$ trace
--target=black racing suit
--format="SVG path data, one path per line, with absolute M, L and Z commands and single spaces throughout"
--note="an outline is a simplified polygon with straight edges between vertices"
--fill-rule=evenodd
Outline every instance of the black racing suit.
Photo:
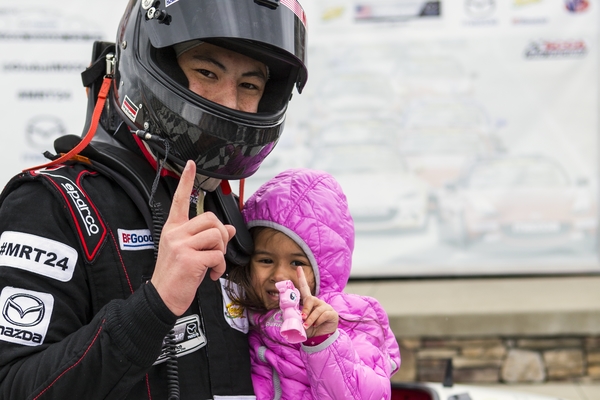
M 165 336 L 172 330 L 177 319 L 164 304 L 149 280 L 155 264 L 155 255 L 149 240 L 150 232 L 140 210 L 125 191 L 112 179 L 91 169 L 86 164 L 74 163 L 53 171 L 20 174 L 9 183 L 0 198 L 0 399 L 13 400 L 38 399 L 168 399 L 168 361 L 153 365 L 161 355 Z M 182 399 L 209 399 L 216 395 L 252 395 L 246 334 L 230 327 L 225 317 L 220 281 L 213 282 L 207 275 L 199 288 L 197 299 L 183 317 L 187 317 L 174 332 L 188 349 L 178 359 L 178 375 Z M 178 182 L 173 178 L 162 178 L 161 183 L 171 195 Z

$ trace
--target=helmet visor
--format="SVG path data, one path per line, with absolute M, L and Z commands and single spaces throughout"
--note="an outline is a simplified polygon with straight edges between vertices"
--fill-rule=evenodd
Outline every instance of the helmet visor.
M 169 102 L 172 95 L 167 91 L 158 94 L 145 87 L 144 91 L 154 120 L 163 121 L 160 136 L 168 140 L 171 145 L 169 151 L 169 158 L 183 166 L 186 160 L 195 160 L 198 173 L 221 179 L 238 179 L 245 178 L 255 173 L 263 161 L 276 145 L 284 126 L 282 119 L 276 124 L 259 124 L 230 116 L 226 119 L 214 112 L 210 112 L 203 108 L 176 100 Z M 164 155 L 164 148 L 154 148 Z

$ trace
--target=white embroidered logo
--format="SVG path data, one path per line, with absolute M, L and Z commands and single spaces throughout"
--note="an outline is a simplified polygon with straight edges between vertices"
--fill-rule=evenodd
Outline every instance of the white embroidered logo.
M 54 299 L 51 294 L 32 291 L 24 289 L 11 287 L 5 287 L 0 294 L 0 304 L 1 308 L 0 319 L 0 340 L 27 346 L 38 346 L 43 343 L 49 324 L 53 309 Z

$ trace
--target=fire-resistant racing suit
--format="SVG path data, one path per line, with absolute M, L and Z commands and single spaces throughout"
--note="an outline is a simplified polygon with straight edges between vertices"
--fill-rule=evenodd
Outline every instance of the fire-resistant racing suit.
M 250 377 L 247 337 L 229 318 L 222 294 L 222 282 L 205 278 L 198 290 L 197 300 L 182 317 L 176 318 L 164 304 L 149 280 L 153 271 L 155 258 L 152 234 L 137 204 L 115 179 L 98 172 L 84 163 L 74 163 L 53 168 L 20 174 L 7 185 L 0 199 L 0 399 L 167 399 L 168 387 L 178 376 L 181 399 L 204 399 L 253 394 Z M 178 179 L 166 176 L 160 180 L 161 190 L 173 195 Z M 168 360 L 170 351 L 178 354 L 178 373 L 173 374 Z M 165 346 L 165 337 L 172 339 L 173 346 Z

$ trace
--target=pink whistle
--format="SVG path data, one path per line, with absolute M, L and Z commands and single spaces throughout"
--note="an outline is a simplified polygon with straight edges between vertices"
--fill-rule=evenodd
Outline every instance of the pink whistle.
M 283 315 L 283 322 L 281 328 L 281 334 L 289 343 L 299 343 L 307 340 L 307 338 L 305 330 L 302 324 L 302 319 L 299 306 L 300 298 L 300 293 L 291 280 L 283 280 L 285 281 L 276 282 L 275 284 L 280 294 L 279 298 L 279 302 Z

